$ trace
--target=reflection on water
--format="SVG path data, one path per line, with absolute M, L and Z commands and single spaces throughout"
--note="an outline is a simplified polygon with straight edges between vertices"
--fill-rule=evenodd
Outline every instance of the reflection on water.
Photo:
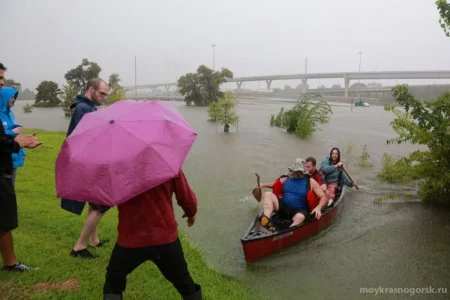
M 305 141 L 287 133 L 281 129 L 269 127 L 270 113 L 277 113 L 282 106 L 289 108 L 293 103 L 239 104 L 238 112 L 241 117 L 237 133 L 234 127 L 230 134 L 224 134 L 222 126 L 207 122 L 206 108 L 187 107 L 171 101 L 200 134 L 184 166 L 185 172 L 199 199 L 199 211 L 196 225 L 190 229 L 180 220 L 180 226 L 204 252 L 209 262 L 222 271 L 265 293 L 273 299 L 359 299 L 364 298 L 391 299 L 410 299 L 409 294 L 360 295 L 360 288 L 393 287 L 449 287 L 450 277 L 449 263 L 450 229 L 448 211 L 418 202 L 375 203 L 373 199 L 388 193 L 393 189 L 408 191 L 409 187 L 394 187 L 376 182 L 375 172 L 379 169 L 383 153 L 404 154 L 417 148 L 405 145 L 387 146 L 385 140 L 395 136 L 389 124 L 392 116 L 381 107 L 355 108 L 352 113 L 349 107 L 333 107 L 333 119 L 310 139 Z M 240 242 L 240 238 L 261 206 L 252 198 L 251 191 L 256 184 L 255 172 L 260 173 L 263 182 L 270 181 L 283 174 L 296 157 L 314 156 L 319 160 L 326 156 L 333 145 L 344 149 L 349 143 L 355 144 L 359 152 L 362 145 L 367 143 L 375 168 L 360 170 L 353 166 L 347 168 L 360 187 L 360 191 L 349 191 L 346 195 L 343 212 L 331 225 L 314 237 L 255 263 L 245 264 Z M 21 107 L 25 102 L 17 101 L 15 109 L 17 121 L 25 126 L 53 130 L 67 130 L 68 121 L 60 109 L 36 109 L 30 114 L 23 114 Z M 449 294 L 416 294 L 413 299 L 449 299 Z M 343 154 L 343 161 L 351 161 L 350 156 Z

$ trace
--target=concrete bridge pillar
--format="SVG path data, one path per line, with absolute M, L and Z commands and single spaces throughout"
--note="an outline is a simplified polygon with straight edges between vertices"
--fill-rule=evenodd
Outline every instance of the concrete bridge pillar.
M 156 90 L 156 87 L 152 87 L 151 89 L 154 94 Z
M 306 87 L 307 81 L 306 77 L 305 79 L 302 79 L 302 93 L 305 94 L 307 90 L 307 85 Z
M 350 80 L 348 79 L 346 75 L 344 76 L 345 88 L 345 98 L 348 98 L 348 92 Z
M 170 86 L 171 85 L 167 85 L 165 86 L 166 92 L 169 92 Z
M 266 80 L 267 90 L 270 91 L 270 87 L 271 87 L 272 80 Z
M 242 81 L 240 82 L 236 82 L 238 90 L 241 90 L 242 88 L 241 89 L 242 85 Z

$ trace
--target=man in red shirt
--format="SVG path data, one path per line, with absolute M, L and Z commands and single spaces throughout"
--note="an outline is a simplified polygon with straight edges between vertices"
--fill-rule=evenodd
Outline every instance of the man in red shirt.
M 310 176 L 320 185 L 325 194 L 328 203 L 329 200 L 327 187 L 325 182 L 325 178 L 323 174 L 318 170 L 316 168 L 316 159 L 313 157 L 310 157 L 306 158 L 306 167 L 308 171 Z
M 112 252 L 103 289 L 104 293 L 104 300 L 123 299 L 122 294 L 126 288 L 126 277 L 136 268 L 147 260 L 151 260 L 159 269 L 166 279 L 170 281 L 178 291 L 184 300 L 202 300 L 201 286 L 195 283 L 191 277 L 184 256 L 177 229 L 178 224 L 175 218 L 171 196 L 175 193 L 178 205 L 184 210 L 183 218 L 187 217 L 188 227 L 194 226 L 197 209 L 197 199 L 195 194 L 190 188 L 183 172 L 180 170 L 178 176 L 143 193 L 118 206 L 119 217 L 117 242 Z

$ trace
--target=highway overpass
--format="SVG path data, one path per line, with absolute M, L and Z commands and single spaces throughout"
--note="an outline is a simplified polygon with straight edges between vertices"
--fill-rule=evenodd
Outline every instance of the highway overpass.
M 266 81 L 267 90 L 270 90 L 272 81 L 277 80 L 302 80 L 302 83 L 305 85 L 308 79 L 318 79 L 337 78 L 344 79 L 345 85 L 345 97 L 348 97 L 350 81 L 361 80 L 371 80 L 394 79 L 450 79 L 450 70 L 437 70 L 435 71 L 393 71 L 371 72 L 348 72 L 326 73 L 313 73 L 299 74 L 277 75 L 252 76 L 246 77 L 238 77 L 228 80 L 228 82 L 235 82 L 238 89 L 241 89 L 242 83 L 245 82 Z M 165 87 L 167 91 L 173 86 L 178 85 L 174 82 L 170 83 L 150 84 L 131 86 L 125 87 L 130 90 L 145 89 L 150 89 L 154 91 L 159 87 Z M 306 93 L 306 86 L 302 91 Z

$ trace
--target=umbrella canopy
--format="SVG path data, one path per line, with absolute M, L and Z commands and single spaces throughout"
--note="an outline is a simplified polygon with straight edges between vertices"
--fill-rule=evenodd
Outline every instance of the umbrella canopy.
M 55 172 L 57 197 L 110 206 L 116 206 L 151 188 L 177 176 L 196 138 L 197 134 L 178 112 L 174 107 L 158 101 L 142 102 L 122 100 L 106 108 L 84 115 L 74 131 L 65 140 L 56 161 L 56 168 Z

